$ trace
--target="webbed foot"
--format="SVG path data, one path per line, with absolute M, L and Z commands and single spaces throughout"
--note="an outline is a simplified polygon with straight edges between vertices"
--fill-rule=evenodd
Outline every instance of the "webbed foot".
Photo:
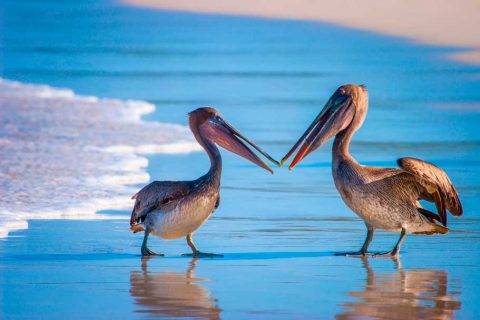
M 164 256 L 164 254 L 160 254 L 156 253 L 148 248 L 147 247 L 143 247 L 142 246 L 141 251 L 142 256 Z
M 188 234 L 186 237 L 187 243 L 193 252 L 189 254 L 182 254 L 182 256 L 196 258 L 208 258 L 223 257 L 223 255 L 221 254 L 217 254 L 200 252 L 193 242 L 192 235 L 193 234 Z
M 181 255 L 185 257 L 200 258 L 216 258 L 214 257 L 220 258 L 225 257 L 221 254 L 206 253 L 202 252 L 199 251 L 197 252 L 187 254 L 183 254 Z
M 399 252 L 397 251 L 392 251 L 394 250 L 382 253 L 375 253 L 374 252 L 373 257 L 380 257 L 395 258 L 399 256 Z
M 363 257 L 373 255 L 375 254 L 370 252 L 357 251 L 355 252 L 338 252 L 333 255 L 337 256 L 341 256 L 356 257 Z
M 406 230 L 402 228 L 402 231 L 399 239 L 397 243 L 394 248 L 390 251 L 384 253 L 380 253 L 374 254 L 374 257 L 382 257 L 397 258 L 399 255 L 400 249 L 403 242 L 406 236 Z

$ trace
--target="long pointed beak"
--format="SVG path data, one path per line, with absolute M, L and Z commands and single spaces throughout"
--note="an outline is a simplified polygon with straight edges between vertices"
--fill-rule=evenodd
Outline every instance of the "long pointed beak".
M 280 162 L 280 166 L 283 166 L 284 164 L 288 159 L 296 150 L 299 146 L 299 145 L 305 141 L 305 139 L 314 128 L 317 127 L 318 123 L 319 123 L 321 118 L 325 116 L 326 110 L 326 106 L 313 121 L 307 129 L 302 135 L 299 139 L 289 151 L 282 159 Z
M 243 157 L 261 167 L 267 170 L 273 174 L 273 170 L 267 165 L 252 151 L 248 147 L 243 141 L 244 141 L 264 156 L 270 161 L 279 167 L 279 163 L 268 154 L 242 134 L 236 129 L 222 118 L 218 117 L 217 118 L 210 120 L 215 124 L 217 128 L 221 127 L 223 129 L 215 131 L 215 141 L 224 148 Z
M 283 158 L 280 163 L 282 166 L 301 144 L 301 147 L 289 167 L 290 171 L 303 159 L 309 154 L 317 149 L 329 139 L 348 126 L 353 118 L 355 109 L 351 104 L 351 99 L 347 98 L 341 99 L 334 99 L 332 97 L 300 138 Z

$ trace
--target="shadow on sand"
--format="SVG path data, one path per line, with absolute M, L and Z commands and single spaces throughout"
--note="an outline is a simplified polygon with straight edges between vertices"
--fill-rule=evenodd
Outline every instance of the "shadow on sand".
M 103 253 L 66 254 L 38 254 L 10 255 L 9 260 L 32 261 L 93 261 L 112 260 L 135 259 L 141 258 L 140 254 L 124 253 L 110 253 L 107 252 Z M 249 253 L 229 253 L 223 254 L 225 257 L 205 258 L 201 258 L 201 260 L 216 260 L 220 261 L 243 260 L 263 260 L 280 259 L 303 258 L 313 258 L 333 256 L 335 252 L 253 252 Z M 190 259 L 190 258 L 177 255 L 172 256 L 159 257 L 153 256 L 150 258 L 159 259 Z
M 322 257 L 333 256 L 335 252 L 250 252 L 248 253 L 228 253 L 224 254 L 224 257 L 219 259 L 226 260 L 264 260 L 281 259 L 304 258 L 317 258 Z

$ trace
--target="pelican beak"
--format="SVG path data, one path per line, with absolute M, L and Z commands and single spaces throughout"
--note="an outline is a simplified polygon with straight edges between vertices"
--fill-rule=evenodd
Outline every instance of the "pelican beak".
M 218 144 L 222 147 L 244 158 L 265 169 L 273 174 L 273 170 L 260 159 L 244 142 L 245 142 L 259 152 L 275 165 L 279 166 L 279 163 L 259 147 L 247 138 L 231 125 L 219 116 L 216 117 L 209 120 L 209 122 L 214 125 L 209 127 L 214 129 L 210 130 L 209 134 L 214 140 Z
M 280 163 L 281 167 L 301 144 L 301 147 L 289 167 L 289 171 L 304 158 L 309 154 L 317 149 L 328 140 L 347 127 L 352 121 L 355 111 L 352 100 L 349 96 L 343 96 L 334 94 L 329 100 L 319 114 L 300 138 L 291 149 L 283 158 Z

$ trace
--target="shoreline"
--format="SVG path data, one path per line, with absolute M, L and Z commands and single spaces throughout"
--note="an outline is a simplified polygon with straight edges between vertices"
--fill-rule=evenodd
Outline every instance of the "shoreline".
M 343 9 L 336 3 L 327 1 L 289 0 L 276 1 L 274 5 L 266 0 L 254 1 L 250 0 L 237 2 L 223 0 L 219 1 L 209 0 L 198 2 L 194 2 L 183 0 L 121 0 L 122 3 L 133 6 L 165 10 L 182 11 L 196 13 L 247 16 L 272 19 L 305 20 L 331 23 L 340 26 L 374 32 L 390 36 L 405 38 L 421 43 L 431 45 L 455 48 L 455 52 L 447 54 L 447 58 L 460 62 L 475 65 L 480 64 L 480 38 L 477 31 L 480 18 L 480 3 L 472 0 L 462 0 L 461 3 L 443 0 L 439 1 L 430 0 L 410 1 L 393 0 L 386 2 L 380 2 L 373 0 L 358 2 L 351 0 L 344 1 Z
M 28 221 L 35 219 L 111 219 L 124 218 L 117 215 L 106 215 L 98 212 L 105 210 L 117 210 L 131 208 L 130 196 L 137 191 L 137 185 L 151 181 L 147 170 L 148 164 L 147 155 L 196 152 L 200 148 L 184 125 L 142 120 L 144 116 L 155 111 L 155 105 L 142 100 L 110 99 L 78 94 L 72 89 L 55 87 L 44 84 L 35 84 L 0 78 L 0 121 L 3 125 L 0 131 L 0 150 L 5 156 L 0 159 L 1 170 L 0 195 L 4 201 L 0 207 L 0 238 L 7 238 L 12 231 L 28 228 Z

